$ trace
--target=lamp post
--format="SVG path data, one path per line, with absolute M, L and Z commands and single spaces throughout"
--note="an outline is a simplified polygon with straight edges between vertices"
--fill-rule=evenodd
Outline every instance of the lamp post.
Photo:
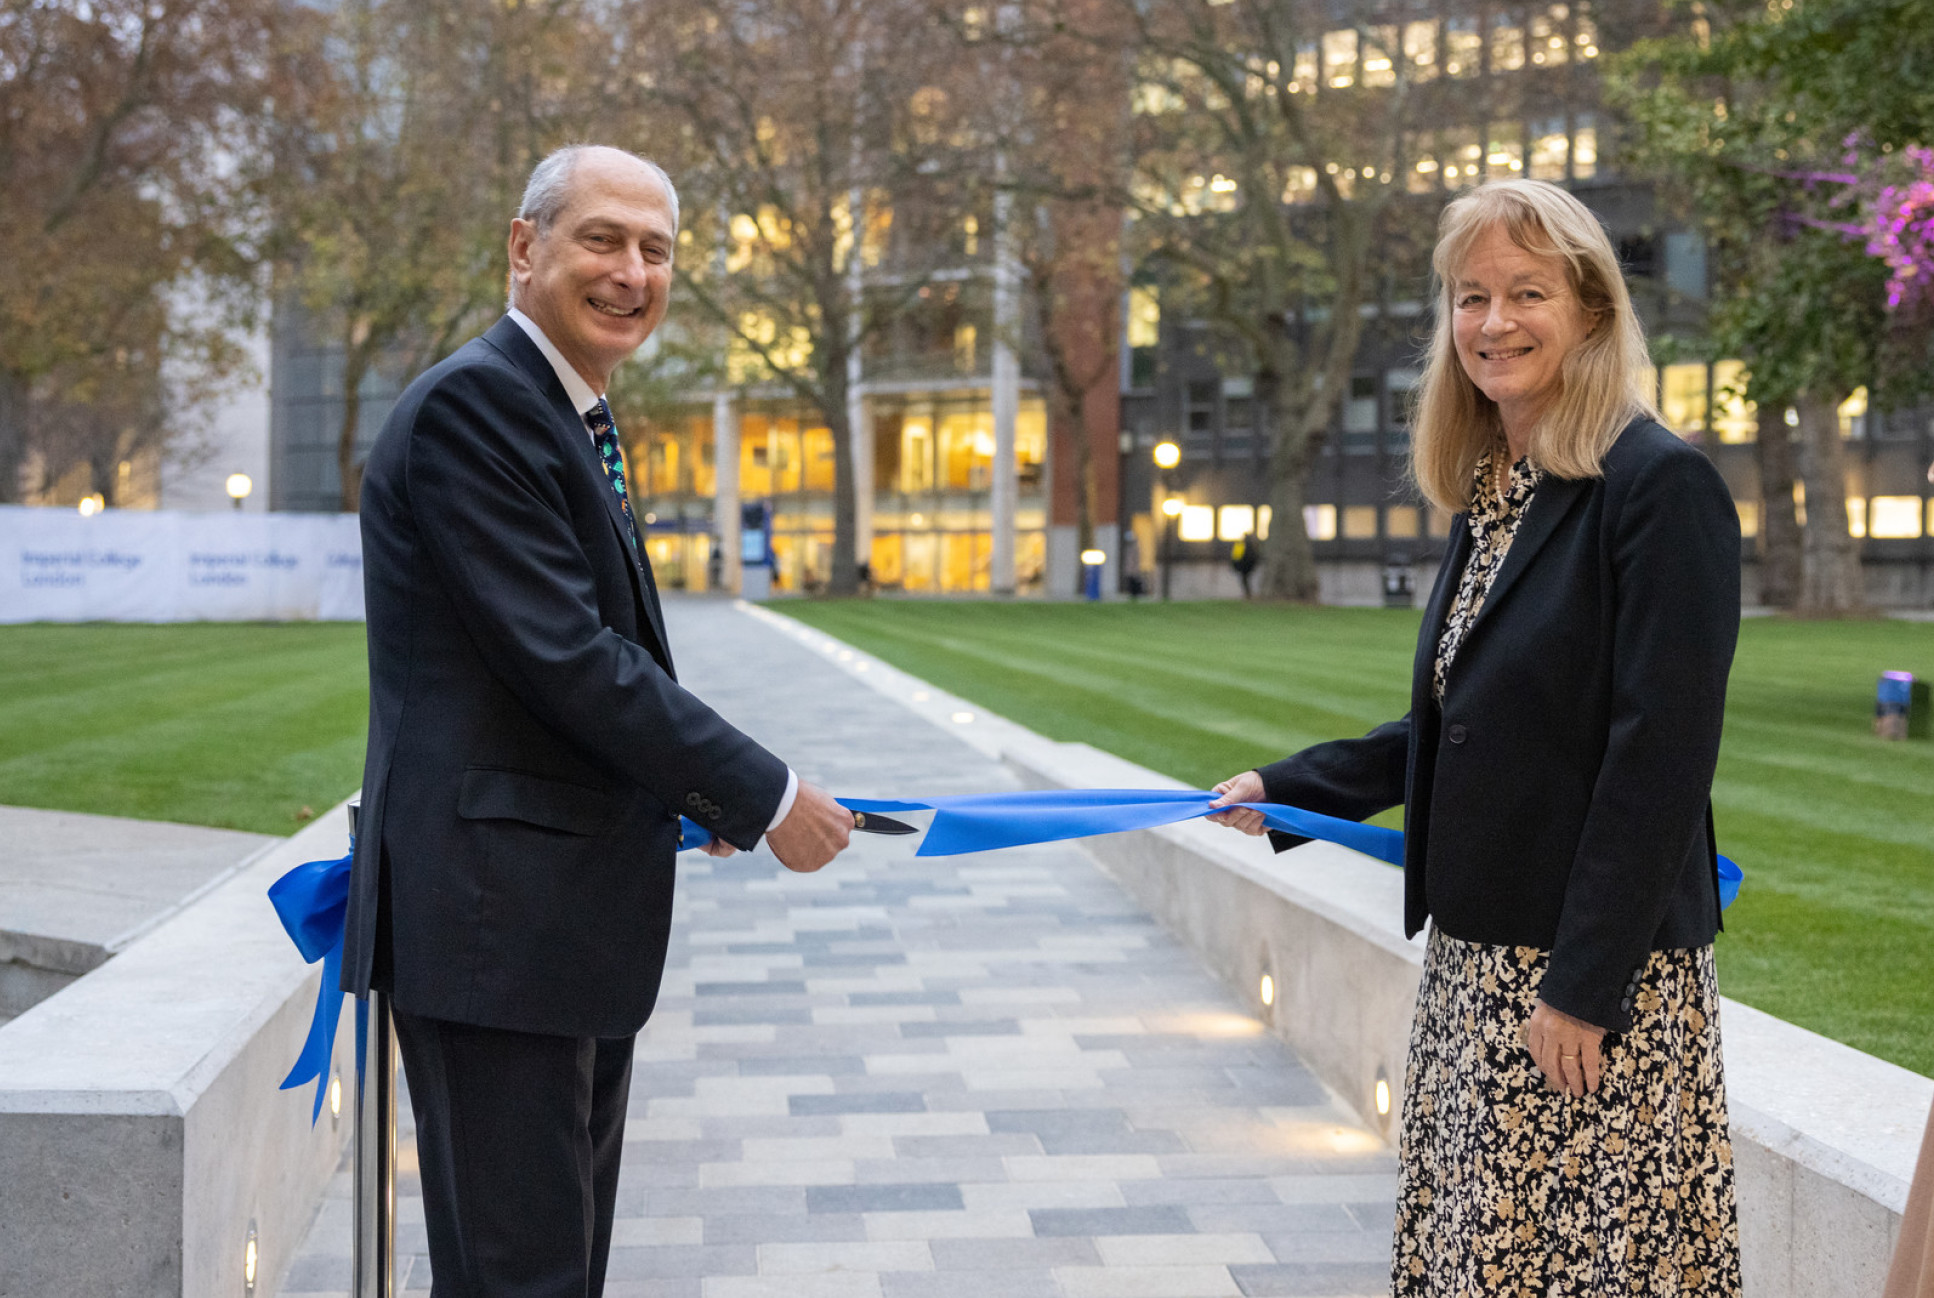
M 238 511 L 242 510 L 244 500 L 252 491 L 253 483 L 249 475 L 238 472 L 228 476 L 225 484 L 227 493 L 233 501 L 234 508 Z
M 1184 501 L 1179 496 L 1171 496 L 1162 501 L 1162 512 L 1165 517 L 1162 536 L 1161 575 L 1161 597 L 1166 603 L 1170 598 L 1173 540 L 1176 522 L 1184 507 Z
M 1174 519 L 1180 512 L 1181 502 L 1168 496 L 1168 472 L 1179 465 L 1181 454 L 1180 446 L 1172 440 L 1165 440 L 1154 446 L 1152 455 L 1156 470 L 1155 496 L 1165 517 L 1161 524 L 1163 530 L 1160 542 L 1161 596 L 1164 601 L 1169 599 L 1172 550 L 1171 533 Z

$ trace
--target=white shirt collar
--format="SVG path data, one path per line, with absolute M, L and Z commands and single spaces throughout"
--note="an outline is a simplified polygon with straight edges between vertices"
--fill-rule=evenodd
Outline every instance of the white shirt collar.
M 552 366 L 574 408 L 582 414 L 587 413 L 598 405 L 601 398 L 584 380 L 535 322 L 517 308 L 513 307 L 508 310 L 509 317 L 528 335 Z

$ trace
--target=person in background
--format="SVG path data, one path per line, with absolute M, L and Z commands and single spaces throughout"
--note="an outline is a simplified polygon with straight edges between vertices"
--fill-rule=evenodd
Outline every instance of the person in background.
M 1245 533 L 1232 544 L 1231 565 L 1239 577 L 1244 600 L 1252 598 L 1251 577 L 1260 562 L 1260 545 L 1252 533 Z
M 1413 475 L 1426 498 L 1456 518 L 1424 620 L 1407 715 L 1356 739 L 1320 744 L 1217 785 L 1218 804 L 1269 800 L 1354 819 L 1405 806 L 1405 930 L 1430 928 L 1404 1083 L 1391 1291 L 1399 1298 L 1740 1294 L 1740 1255 L 1712 949 L 1720 913 L 1710 796 L 1739 618 L 1740 527 L 1728 490 L 1709 460 L 1658 422 L 1648 352 L 1611 244 L 1596 218 L 1561 187 L 1518 179 L 1483 185 L 1446 206 L 1434 258 L 1438 312 L 1413 427 Z M 1264 832 L 1259 813 L 1233 807 L 1216 818 L 1248 833 Z

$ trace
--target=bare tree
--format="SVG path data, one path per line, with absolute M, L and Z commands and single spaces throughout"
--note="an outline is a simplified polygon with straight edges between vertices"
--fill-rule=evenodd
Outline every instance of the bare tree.
M 280 286 L 315 314 L 340 347 L 343 408 L 335 441 L 343 510 L 357 509 L 362 471 L 359 445 L 363 386 L 380 364 L 413 370 L 446 354 L 502 304 L 506 283 L 504 236 L 526 176 L 543 153 L 578 136 L 593 122 L 613 79 L 610 33 L 597 28 L 588 6 L 560 0 L 540 5 L 479 6 L 460 0 L 347 0 L 332 17 L 330 76 L 309 89 L 301 112 L 288 114 L 276 161 L 276 208 L 283 237 Z
M 314 15 L 270 0 L 13 0 L 0 13 L 0 221 L 10 233 L 7 274 L 0 278 L 0 502 L 18 499 L 23 460 L 32 446 L 46 470 L 88 465 L 94 488 L 113 499 L 119 459 L 159 445 L 173 427 L 163 399 L 162 364 L 202 381 L 215 379 L 238 358 L 226 332 L 251 295 L 251 241 L 258 228 L 247 160 L 259 150 L 266 108 L 302 74 L 299 51 Z M 165 309 L 164 290 L 191 279 L 198 281 L 209 309 L 192 319 Z
M 1268 497 L 1275 523 L 1263 591 L 1277 598 L 1313 600 L 1319 593 L 1313 554 L 1302 526 L 1307 476 L 1350 379 L 1367 305 L 1375 301 L 1393 226 L 1415 209 L 1402 204 L 1416 80 L 1437 70 L 1408 58 L 1399 26 L 1366 25 L 1339 29 L 1315 0 L 1238 0 L 1214 6 L 1190 0 L 1045 0 L 1030 19 L 1036 27 L 1115 43 L 1134 70 L 1132 146 L 1117 198 L 1130 214 L 1131 255 L 1162 279 L 1167 310 L 1209 321 L 1229 362 L 1253 374 L 1256 432 L 1269 449 Z
M 630 44 L 642 69 L 644 119 L 658 125 L 653 147 L 680 180 L 685 222 L 677 262 L 679 289 L 727 340 L 731 383 L 775 385 L 815 412 L 832 434 L 835 472 L 833 552 L 828 590 L 852 594 L 858 587 L 856 478 L 848 400 L 859 354 L 916 296 L 947 250 L 916 233 L 922 209 L 959 215 L 957 158 L 974 145 L 961 137 L 959 71 L 945 60 L 946 42 L 923 6 L 908 0 L 778 0 L 721 8 L 708 0 L 671 0 L 640 12 Z

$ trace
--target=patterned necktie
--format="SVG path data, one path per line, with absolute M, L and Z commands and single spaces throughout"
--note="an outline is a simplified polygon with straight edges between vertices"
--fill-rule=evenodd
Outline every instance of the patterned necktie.
M 606 474 L 619 500 L 634 550 L 639 547 L 639 537 L 630 499 L 614 420 L 607 402 L 601 397 L 596 407 L 584 413 Z

